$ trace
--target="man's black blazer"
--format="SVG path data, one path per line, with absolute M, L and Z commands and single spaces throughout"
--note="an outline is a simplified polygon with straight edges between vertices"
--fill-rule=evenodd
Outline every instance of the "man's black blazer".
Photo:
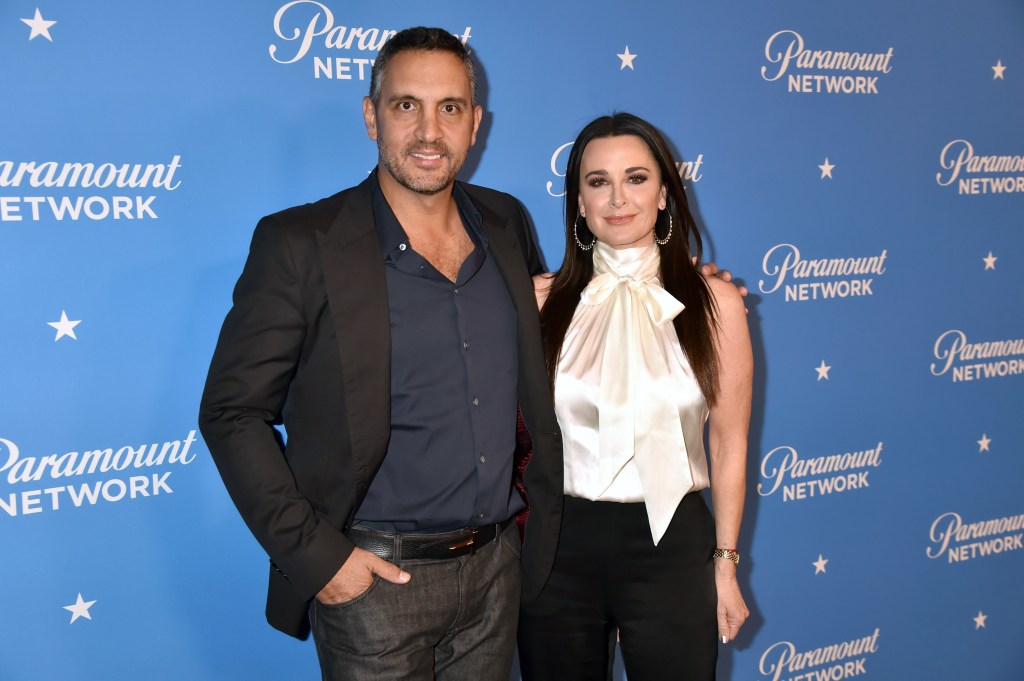
M 385 455 L 390 435 L 390 327 L 383 256 L 376 232 L 368 181 L 313 204 L 294 207 L 260 220 L 212 361 L 200 409 L 200 428 L 229 493 L 245 522 L 272 560 L 266 615 L 272 627 L 303 639 L 308 633 L 307 604 L 343 564 L 354 547 L 344 535 Z M 512 196 L 488 189 L 462 184 L 480 214 L 491 252 L 518 312 L 519 402 L 534 450 L 524 478 L 530 508 L 523 551 L 523 598 L 535 598 L 546 580 L 554 555 L 560 521 L 562 484 L 561 441 L 545 371 L 535 298 L 530 275 L 542 268 L 522 207 Z M 273 426 L 280 423 L 286 428 L 286 446 Z

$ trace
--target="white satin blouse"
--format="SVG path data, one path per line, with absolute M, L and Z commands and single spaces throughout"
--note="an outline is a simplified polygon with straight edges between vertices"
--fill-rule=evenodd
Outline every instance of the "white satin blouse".
M 645 502 L 654 545 L 661 540 L 683 495 L 710 486 L 702 430 L 710 412 L 671 322 L 685 307 L 660 286 L 658 245 L 617 250 L 598 242 L 593 251 L 595 276 L 583 292 L 566 334 L 555 374 L 555 405 L 564 445 L 564 492 L 568 495 L 598 501 Z

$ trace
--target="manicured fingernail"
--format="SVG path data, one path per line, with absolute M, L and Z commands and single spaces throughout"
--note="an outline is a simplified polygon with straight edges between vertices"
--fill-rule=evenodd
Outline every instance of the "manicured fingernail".
M 727 644 L 728 643 L 728 639 L 726 635 L 722 635 L 721 638 L 721 640 L 723 644 Z

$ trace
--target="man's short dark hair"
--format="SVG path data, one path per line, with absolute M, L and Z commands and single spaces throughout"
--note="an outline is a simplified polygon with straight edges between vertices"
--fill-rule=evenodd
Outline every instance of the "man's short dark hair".
M 376 106 L 386 73 L 387 63 L 397 54 L 411 50 L 447 52 L 463 60 L 470 83 L 473 104 L 476 105 L 476 89 L 477 81 L 475 69 L 467 49 L 459 39 L 444 29 L 420 26 L 408 28 L 398 32 L 383 45 L 372 67 L 369 97 Z

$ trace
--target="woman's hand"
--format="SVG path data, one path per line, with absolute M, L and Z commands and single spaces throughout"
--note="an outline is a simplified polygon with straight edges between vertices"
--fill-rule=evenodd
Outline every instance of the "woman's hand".
M 743 624 L 749 616 L 749 611 L 741 594 L 735 573 L 735 567 L 731 563 L 727 566 L 720 564 L 728 561 L 720 558 L 716 560 L 715 577 L 718 597 L 717 612 L 719 639 L 724 643 L 734 640 Z

